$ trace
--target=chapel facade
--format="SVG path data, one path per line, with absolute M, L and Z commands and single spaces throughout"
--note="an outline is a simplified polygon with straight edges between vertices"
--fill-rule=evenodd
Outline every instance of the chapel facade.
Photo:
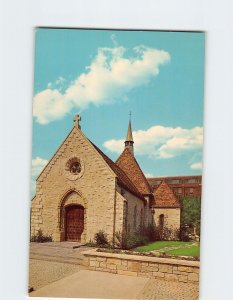
M 134 144 L 130 120 L 126 137 L 124 150 L 115 163 L 86 137 L 81 130 L 79 115 L 74 117 L 74 126 L 64 141 L 38 177 L 36 183 L 36 196 L 32 199 L 31 212 L 31 236 L 35 236 L 39 229 L 46 235 L 51 235 L 54 241 L 78 241 L 84 243 L 94 239 L 95 234 L 101 230 L 107 233 L 109 240 L 114 242 L 116 233 L 121 233 L 126 231 L 130 233 L 136 231 L 139 226 L 143 227 L 152 224 L 180 229 L 180 203 L 168 184 L 163 179 L 155 190 L 151 186 L 142 171 L 134 155 Z

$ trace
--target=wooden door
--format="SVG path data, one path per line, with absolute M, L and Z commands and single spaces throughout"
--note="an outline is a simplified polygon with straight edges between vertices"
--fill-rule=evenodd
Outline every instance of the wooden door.
M 69 241 L 81 241 L 81 235 L 84 229 L 84 208 L 81 206 L 75 205 L 71 205 L 66 208 L 66 240 Z

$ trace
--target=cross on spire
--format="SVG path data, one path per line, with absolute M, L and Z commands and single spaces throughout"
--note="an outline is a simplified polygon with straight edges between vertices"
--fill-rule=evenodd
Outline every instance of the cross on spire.
M 80 129 L 81 129 L 81 127 L 79 123 L 81 120 L 81 116 L 77 114 L 78 115 L 75 115 L 73 120 L 74 122 L 74 126 Z

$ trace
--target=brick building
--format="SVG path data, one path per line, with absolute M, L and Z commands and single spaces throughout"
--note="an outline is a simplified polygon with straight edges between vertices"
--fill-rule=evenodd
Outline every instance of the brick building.
M 180 198 L 184 196 L 191 196 L 195 197 L 199 199 L 201 198 L 202 184 L 202 176 L 198 175 L 196 176 L 177 176 L 163 177 L 159 177 L 147 178 L 148 181 L 153 191 L 155 191 L 158 187 L 162 181 L 165 181 L 173 191 L 177 198 Z

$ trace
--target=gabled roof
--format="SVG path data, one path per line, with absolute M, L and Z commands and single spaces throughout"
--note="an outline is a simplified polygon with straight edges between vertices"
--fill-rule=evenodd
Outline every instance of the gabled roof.
M 117 176 L 118 184 L 123 187 L 130 192 L 136 196 L 143 200 L 145 200 L 143 196 L 140 192 L 138 188 L 136 187 L 132 181 L 122 169 L 107 156 L 94 144 L 90 141 L 91 143 L 98 152 L 102 157 L 108 165 L 116 175 Z
M 139 165 L 129 149 L 125 148 L 121 155 L 119 157 L 116 162 L 116 165 L 122 169 L 132 182 L 137 188 L 141 194 L 149 194 L 153 193 L 148 183 L 146 178 L 143 173 Z
M 158 187 L 154 192 L 155 203 L 155 207 L 159 208 L 166 207 L 176 208 L 180 208 L 180 204 L 178 200 L 172 190 L 169 186 L 165 181 L 162 181 Z

